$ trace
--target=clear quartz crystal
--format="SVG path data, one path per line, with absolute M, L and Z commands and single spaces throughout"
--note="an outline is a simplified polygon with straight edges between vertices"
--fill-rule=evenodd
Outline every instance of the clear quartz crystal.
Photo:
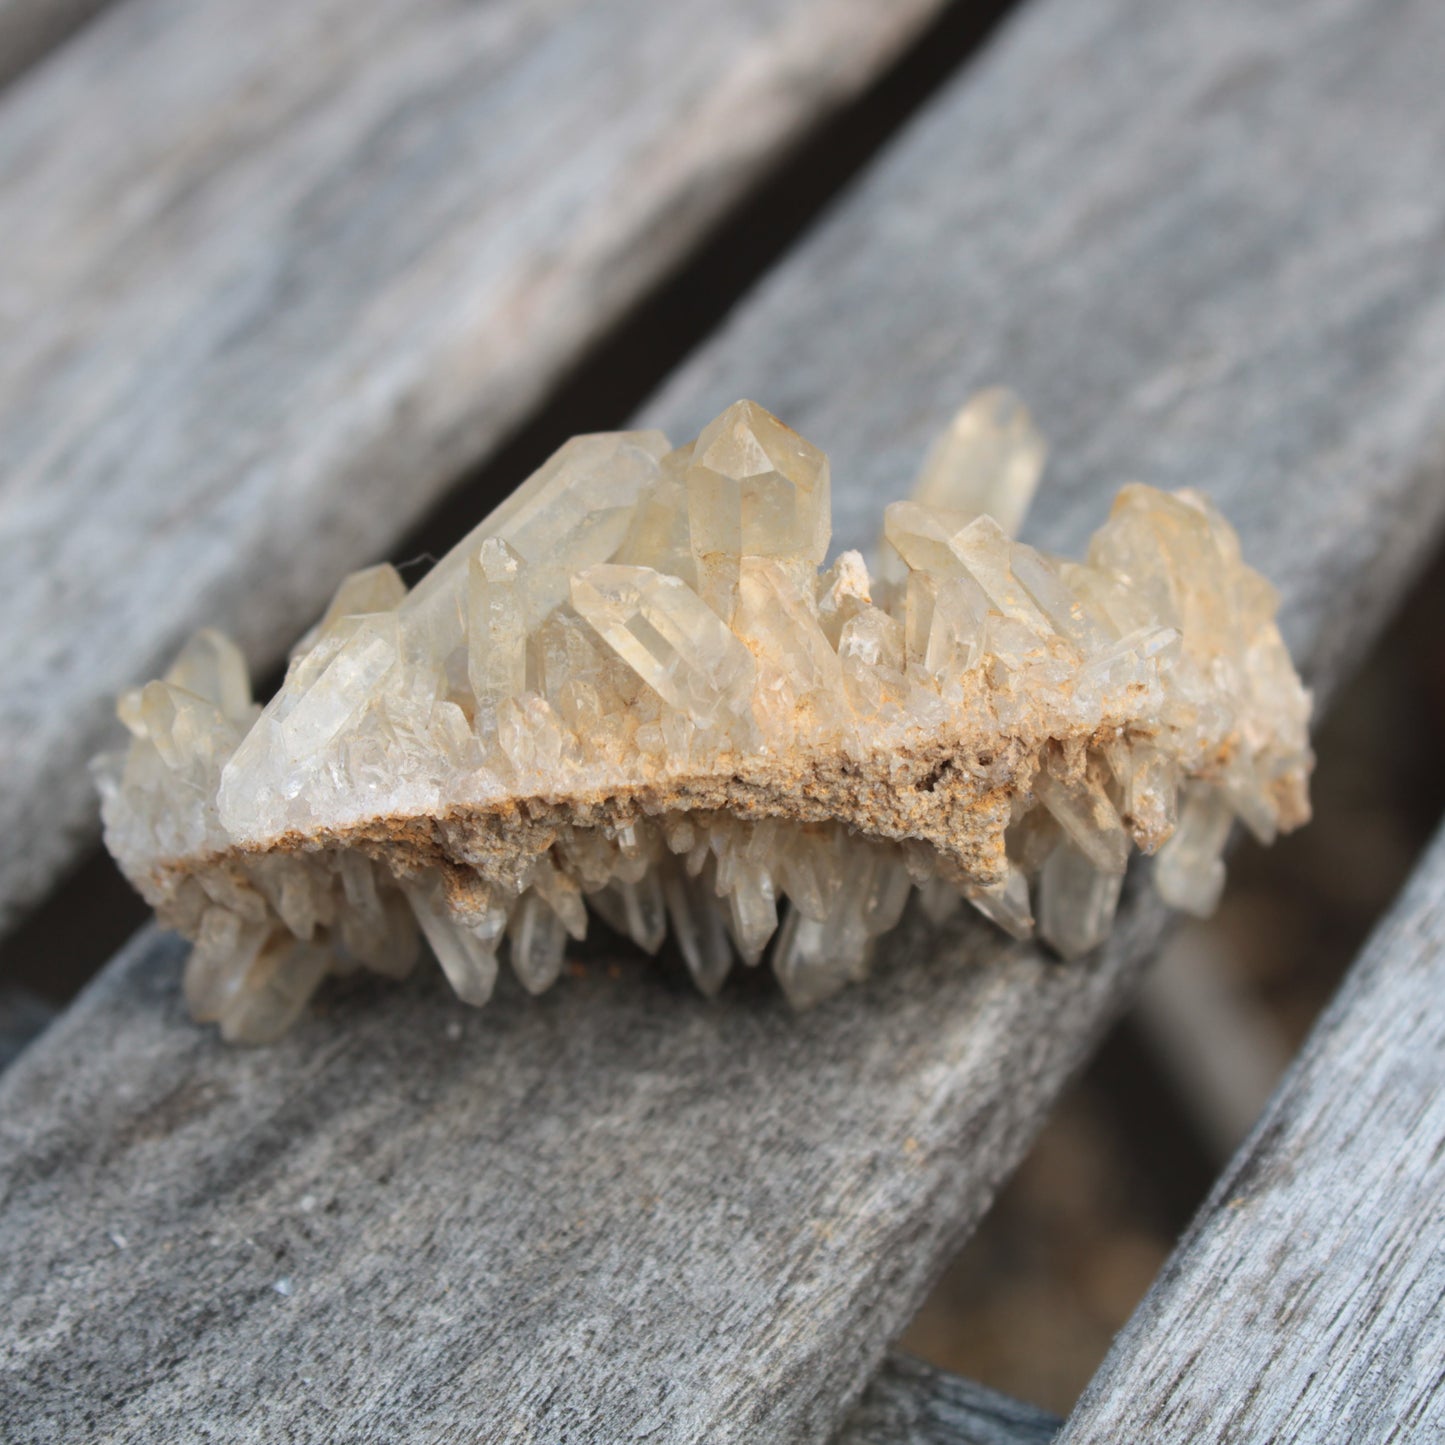
M 404 883 L 403 889 L 425 936 L 452 987 L 463 1002 L 476 1006 L 483 1006 L 490 998 L 497 976 L 496 946 L 465 927 L 450 913 L 437 883 Z
M 1076 958 L 1100 945 L 1110 932 L 1123 881 L 1122 871 L 1101 871 L 1092 860 L 1069 842 L 1061 842 L 1050 855 L 1040 875 L 1039 933 L 1066 958 Z
M 208 628 L 202 630 L 186 643 L 166 674 L 165 682 L 213 704 L 223 717 L 234 722 L 248 722 L 252 711 L 251 685 L 245 659 L 234 643 L 217 631 Z
M 167 922 L 195 940 L 183 983 L 192 1012 L 238 1042 L 264 1042 L 292 1024 L 326 973 L 363 967 L 400 979 L 415 965 L 423 937 L 460 998 L 481 1005 L 492 995 L 502 942 L 522 987 L 538 993 L 554 984 L 593 913 L 649 954 L 671 936 L 699 989 L 715 994 L 736 964 L 769 961 L 789 999 L 806 1006 L 861 977 L 916 890 L 924 917 L 942 925 L 967 903 L 1002 930 L 1077 957 L 1107 937 L 1132 848 L 1157 854 L 1151 876 L 1166 902 L 1202 913 L 1217 903 L 1234 818 L 1265 840 L 1307 818 L 1308 701 L 1279 638 L 1274 590 L 1246 565 L 1236 536 L 1205 497 L 1126 486 L 1081 563 L 1057 560 L 1015 540 L 1045 449 L 1016 398 L 990 391 L 966 406 L 926 461 L 913 497 L 886 507 L 882 571 L 847 550 L 823 571 L 830 535 L 828 459 L 753 402 L 735 403 L 681 448 L 654 431 L 575 437 L 408 591 L 387 564 L 352 573 L 295 650 L 280 692 L 258 709 L 240 651 L 214 631 L 197 634 L 162 678 L 128 690 L 117 706 L 130 742 L 95 763 L 109 845 Z
M 501 538 L 486 538 L 469 562 L 467 590 L 468 646 L 468 675 L 476 702 L 492 708 L 526 690 L 527 615 L 523 589 L 523 569 L 527 566 L 517 550 Z
M 1154 884 L 1161 897 L 1171 906 L 1202 917 L 1211 914 L 1217 905 L 1225 883 L 1225 868 L 1222 857 L 1234 816 L 1226 793 L 1221 789 L 1197 783 L 1187 786 L 1177 828 L 1154 859 Z
M 311 650 L 319 639 L 341 618 L 395 610 L 406 596 L 406 585 L 394 567 L 387 562 L 348 574 L 341 582 L 318 623 L 304 635 L 290 653 L 293 662 Z
M 682 580 L 646 568 L 611 564 L 592 567 L 573 577 L 571 600 L 579 613 L 626 664 L 667 703 L 703 726 L 711 727 L 730 716 L 742 715 L 748 707 L 755 667 L 751 655 L 735 635 Z
M 296 1022 L 330 967 L 330 952 L 324 945 L 275 935 L 253 961 L 243 981 L 219 1017 L 222 1038 L 234 1043 L 263 1044 L 275 1041 Z
M 1004 882 L 986 886 L 973 885 L 966 892 L 967 900 L 984 916 L 1015 938 L 1023 940 L 1033 937 L 1035 922 L 1031 909 L 1030 892 L 1026 874 L 1018 867 L 1011 867 Z
M 538 995 L 551 986 L 560 974 L 565 956 L 567 929 L 562 919 L 535 890 L 525 895 L 513 916 L 509 930 L 512 967 L 518 979 L 529 992 Z
M 790 908 L 775 948 L 773 965 L 784 992 L 795 1006 L 806 1007 L 824 1000 L 864 972 L 872 943 L 863 922 L 861 902 L 854 895 L 842 896 L 824 920 L 814 920 L 797 907 Z
M 247 971 L 265 943 L 270 931 L 264 922 L 249 922 L 222 906 L 212 906 L 205 909 L 194 937 L 194 946 L 186 966 L 183 983 L 187 1003 L 194 1017 L 203 1022 L 218 1021 L 225 1014 L 228 1004 L 242 987 Z
M 987 597 L 977 583 L 967 576 L 951 578 L 939 586 L 935 594 L 923 652 L 924 664 L 930 673 L 954 676 L 967 672 L 979 661 L 983 646 L 984 630 L 990 609 Z
M 931 449 L 915 484 L 914 497 L 924 505 L 991 516 L 1008 535 L 1017 536 L 1046 463 L 1047 447 L 1023 404 L 1011 391 L 997 387 L 978 392 L 961 408 Z
M 701 432 L 693 447 L 686 477 L 690 537 L 701 593 L 723 619 L 730 622 L 737 591 L 742 557 L 795 557 L 816 567 L 825 557 L 831 530 L 830 481 L 827 457 L 754 402 L 740 401 L 727 409 Z
M 663 884 L 669 923 L 693 979 L 704 994 L 712 997 L 720 990 L 732 966 L 733 953 L 722 910 L 717 906 L 716 895 L 709 876 L 691 877 L 685 868 L 674 865 L 663 869 Z

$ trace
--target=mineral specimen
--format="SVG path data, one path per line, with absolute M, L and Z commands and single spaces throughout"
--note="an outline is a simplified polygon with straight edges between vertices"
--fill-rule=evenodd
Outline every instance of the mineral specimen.
M 1274 625 L 1275 593 L 1242 559 L 1234 532 L 1203 496 L 1126 486 L 1082 562 L 1058 561 L 1012 539 L 1043 465 L 1043 444 L 1015 398 L 988 391 L 966 406 L 927 460 L 914 498 L 887 507 L 877 576 L 850 550 L 823 572 L 830 534 L 828 459 L 755 403 L 738 402 L 680 449 L 655 430 L 574 438 L 410 591 L 388 565 L 353 574 L 294 653 L 282 688 L 263 709 L 253 703 L 241 653 L 217 632 L 200 632 L 165 675 L 120 699 L 129 749 L 97 760 L 108 846 L 163 920 L 195 941 L 184 982 L 192 1012 L 238 1042 L 272 1039 L 292 1023 L 327 972 L 364 967 L 400 977 L 416 962 L 419 930 L 464 1002 L 487 1002 L 503 940 L 520 983 L 536 993 L 552 985 L 590 910 L 652 952 L 669 929 L 700 988 L 717 991 L 736 958 L 752 966 L 768 951 L 781 986 L 797 1004 L 817 1002 L 866 970 L 875 939 L 896 924 L 914 888 L 935 919 L 966 901 L 1017 938 L 1037 932 L 1065 957 L 1091 950 L 1109 931 L 1132 844 L 1155 854 L 1154 883 L 1169 904 L 1205 912 L 1224 881 L 1221 854 L 1235 817 L 1264 839 L 1307 818 L 1308 702 Z

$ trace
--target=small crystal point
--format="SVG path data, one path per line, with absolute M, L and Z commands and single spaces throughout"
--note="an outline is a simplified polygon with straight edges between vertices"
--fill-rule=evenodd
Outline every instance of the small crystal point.
M 730 886 L 726 898 L 728 927 L 739 954 L 747 966 L 757 966 L 778 925 L 777 895 L 769 870 L 759 866 L 739 863 L 731 872 L 727 882 Z M 720 876 L 718 887 L 726 886 Z
M 194 937 L 194 946 L 186 964 L 183 981 L 184 994 L 193 1017 L 202 1022 L 214 1022 L 222 1017 L 230 1001 L 242 986 L 247 972 L 266 941 L 269 931 L 263 923 L 250 923 L 224 907 L 212 906 L 205 909 Z
M 332 962 L 329 949 L 322 944 L 300 941 L 284 935 L 274 936 L 253 961 L 243 981 L 218 1018 L 222 1037 L 229 1042 L 254 1045 L 272 1043 L 292 1027 L 324 978 Z
M 1040 934 L 1067 959 L 1079 957 L 1102 944 L 1110 932 L 1122 886 L 1123 872 L 1101 871 L 1090 858 L 1068 842 L 1061 842 L 1046 861 L 1040 879 L 1040 908 L 1038 924 Z
M 664 887 L 669 921 L 688 968 L 699 989 L 710 998 L 719 991 L 732 967 L 733 953 L 723 916 L 709 877 L 690 877 L 685 868 L 673 866 L 664 870 Z
M 842 906 L 825 920 L 812 919 L 796 907 L 790 909 L 774 950 L 773 967 L 785 994 L 795 1007 L 811 1007 L 836 993 L 864 971 L 870 944 L 857 907 Z
M 253 709 L 249 672 L 243 655 L 232 641 L 212 628 L 200 630 L 186 643 L 165 675 L 165 682 L 212 703 L 223 717 L 233 722 L 249 722 Z
M 1067 781 L 1055 775 L 1047 765 L 1035 778 L 1034 792 L 1078 850 L 1103 872 L 1123 874 L 1127 865 L 1130 845 L 1129 837 L 1105 789 L 1097 779 L 1083 776 Z
M 560 974 L 565 958 L 567 930 L 563 920 L 539 894 L 534 891 L 524 897 L 513 916 L 509 929 L 512 967 L 527 992 L 539 994 L 550 988 Z
M 489 942 L 461 925 L 452 916 L 443 899 L 441 887 L 437 883 L 403 882 L 403 889 L 420 926 L 453 990 L 464 1003 L 479 1007 L 490 1000 L 497 974 L 495 940 Z
M 995 387 L 977 393 L 958 412 L 929 453 L 914 488 L 913 498 L 922 505 L 975 515 L 989 514 L 1009 537 L 1018 535 L 1046 462 L 1047 447 L 1021 400 L 1009 390 Z
M 1030 892 L 1027 877 L 1021 869 L 1011 867 L 1005 881 L 987 886 L 972 886 L 966 892 L 967 900 L 988 919 L 1016 939 L 1027 940 L 1034 935 L 1035 921 L 1030 904 Z
M 342 580 L 318 623 L 306 633 L 291 651 L 292 662 L 311 650 L 319 639 L 340 619 L 369 613 L 394 611 L 406 596 L 407 588 L 396 569 L 388 562 L 350 573 Z
M 989 611 L 989 600 L 977 583 L 967 575 L 952 578 L 938 586 L 933 596 L 923 651 L 924 665 L 930 673 L 954 676 L 970 671 L 980 659 Z
M 1176 829 L 1154 858 L 1154 885 L 1167 904 L 1200 917 L 1209 917 L 1217 906 L 1225 883 L 1225 868 L 1222 857 L 1234 816 L 1226 793 L 1219 788 L 1195 784 L 1188 786 Z

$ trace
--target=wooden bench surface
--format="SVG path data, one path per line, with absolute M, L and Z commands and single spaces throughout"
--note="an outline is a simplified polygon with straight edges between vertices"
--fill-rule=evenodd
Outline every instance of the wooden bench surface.
M 984 1211 L 1064 1082 L 1118 1008 L 1165 922 L 1160 908 L 1134 891 L 1110 946 L 1070 967 L 965 922 L 942 934 L 911 918 L 867 984 L 798 1017 L 756 975 L 709 1004 L 648 962 L 594 959 L 542 1001 L 506 987 L 484 1012 L 463 1013 L 436 978 L 335 989 L 291 1037 L 265 1052 L 228 1050 L 182 1017 L 176 941 L 143 933 L 0 1084 L 0 1390 L 29 1437 L 183 1438 L 197 1420 L 227 1439 L 453 1439 L 460 1420 L 488 1439 L 828 1440 L 945 1259 Z M 921 118 L 818 231 L 769 277 L 646 412 L 679 435 L 742 391 L 762 399 L 835 454 L 839 543 L 862 542 L 953 405 L 974 384 L 1005 378 L 1026 394 L 1053 437 L 1057 455 L 1031 533 L 1046 545 L 1076 545 L 1124 478 L 1205 486 L 1239 524 L 1246 552 L 1281 585 L 1289 640 L 1324 696 L 1362 653 L 1445 523 L 1445 113 L 1437 103 L 1445 17 L 1429 0 L 1399 2 L 1385 27 L 1366 0 L 1168 10 L 1135 0 L 1038 0 Z
M 508 434 L 577 360 L 808 129 L 858 92 L 940 7 L 942 0 L 602 0 L 507 0 L 485 5 L 448 0 L 126 0 L 0 96 L 0 554 L 10 559 L 0 645 L 0 930 L 96 832 L 96 804 L 84 764 L 111 732 L 115 692 L 156 672 L 201 620 L 234 629 L 256 666 L 274 664 L 345 571 L 375 559 L 457 478 Z
M 1292 1070 L 1069 1420 L 1058 1445 L 1110 1445 L 1125 1439 L 1177 1445 L 1206 1440 L 1428 1441 L 1445 1438 L 1445 901 L 1445 833 L 1440 833 L 1399 902 L 1375 934 Z

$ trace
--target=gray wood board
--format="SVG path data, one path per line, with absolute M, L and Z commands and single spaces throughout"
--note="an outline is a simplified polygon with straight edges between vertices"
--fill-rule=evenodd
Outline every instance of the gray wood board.
M 602 0 L 202 0 L 127 0 L 0 98 L 0 554 L 7 558 L 0 658 L 0 923 L 39 894 L 97 825 L 85 763 L 110 733 L 115 692 L 155 675 L 191 628 L 211 622 L 236 630 L 254 664 L 274 663 L 348 570 L 380 556 L 446 486 L 530 412 L 553 384 L 807 129 L 862 89 L 941 7 L 942 0 Z
M 47 1027 L 55 1015 L 55 1009 L 27 989 L 0 984 L 0 1072 L 10 1065 L 25 1047 Z
M 1140 1439 L 1167 1445 L 1204 1440 L 1386 1442 L 1445 1439 L 1445 837 L 1442 832 L 1369 945 L 1253 1132 L 1112 1351 L 1059 1438 L 1073 1445 Z
M 539 1002 L 508 988 L 479 1015 L 460 1010 L 434 979 L 333 991 L 290 1040 L 256 1054 L 229 1050 L 181 1017 L 176 944 L 143 935 L 0 1083 L 1 1385 L 26 1439 L 48 1440 L 104 1421 L 112 1439 L 181 1439 L 200 1422 L 229 1439 L 453 1439 L 460 1420 L 485 1439 L 827 1440 L 1127 993 L 1165 920 L 1148 897 L 1130 896 L 1110 947 L 1068 968 L 970 924 L 940 936 L 913 919 L 891 940 L 873 980 L 804 1016 L 791 1015 L 757 974 L 709 1005 L 648 964 L 595 962 Z M 1437 535 L 1445 509 L 1445 191 L 1445 114 L 1434 102 L 1445 15 L 1433 4 L 1344 4 L 1218 5 L 1199 15 L 1113 0 L 1031 8 L 755 297 L 652 412 L 680 434 L 716 401 L 749 390 L 837 450 L 841 540 L 856 540 L 966 384 L 1002 376 L 1024 387 L 1060 445 L 1053 490 L 1042 500 L 1034 534 L 1057 543 L 1101 516 L 1120 476 L 1207 484 L 1241 525 L 1245 549 L 1281 582 L 1292 638 L 1307 669 L 1327 687 L 1364 648 Z
M 0 88 L 16 79 L 108 5 L 112 0 L 0 0 Z
M 267 1051 L 230 1050 L 185 1020 L 178 987 L 182 945 L 144 932 L 0 1081 L 0 1410 L 10 1440 L 229 1440 L 524 1441 L 825 1440 L 833 1434 L 966 1216 L 981 1212 L 1002 1158 L 1011 1162 L 1079 1045 L 1068 1021 L 1103 981 L 1098 964 L 1066 972 L 1018 947 L 999 953 L 983 924 L 960 929 L 944 947 L 915 920 L 894 940 L 897 965 L 840 1002 L 794 1017 L 757 974 L 713 1005 L 648 961 L 600 959 L 538 1002 L 508 983 L 484 1011 L 463 1012 L 434 971 L 401 988 L 372 984 L 334 990 L 294 1034 Z M 1022 1067 L 997 1046 L 1021 1035 L 1020 1004 L 1033 1004 Z
M 887 1358 L 835 1440 L 833 1445 L 1049 1445 L 1062 1423 L 1057 1417 L 897 1352 Z

